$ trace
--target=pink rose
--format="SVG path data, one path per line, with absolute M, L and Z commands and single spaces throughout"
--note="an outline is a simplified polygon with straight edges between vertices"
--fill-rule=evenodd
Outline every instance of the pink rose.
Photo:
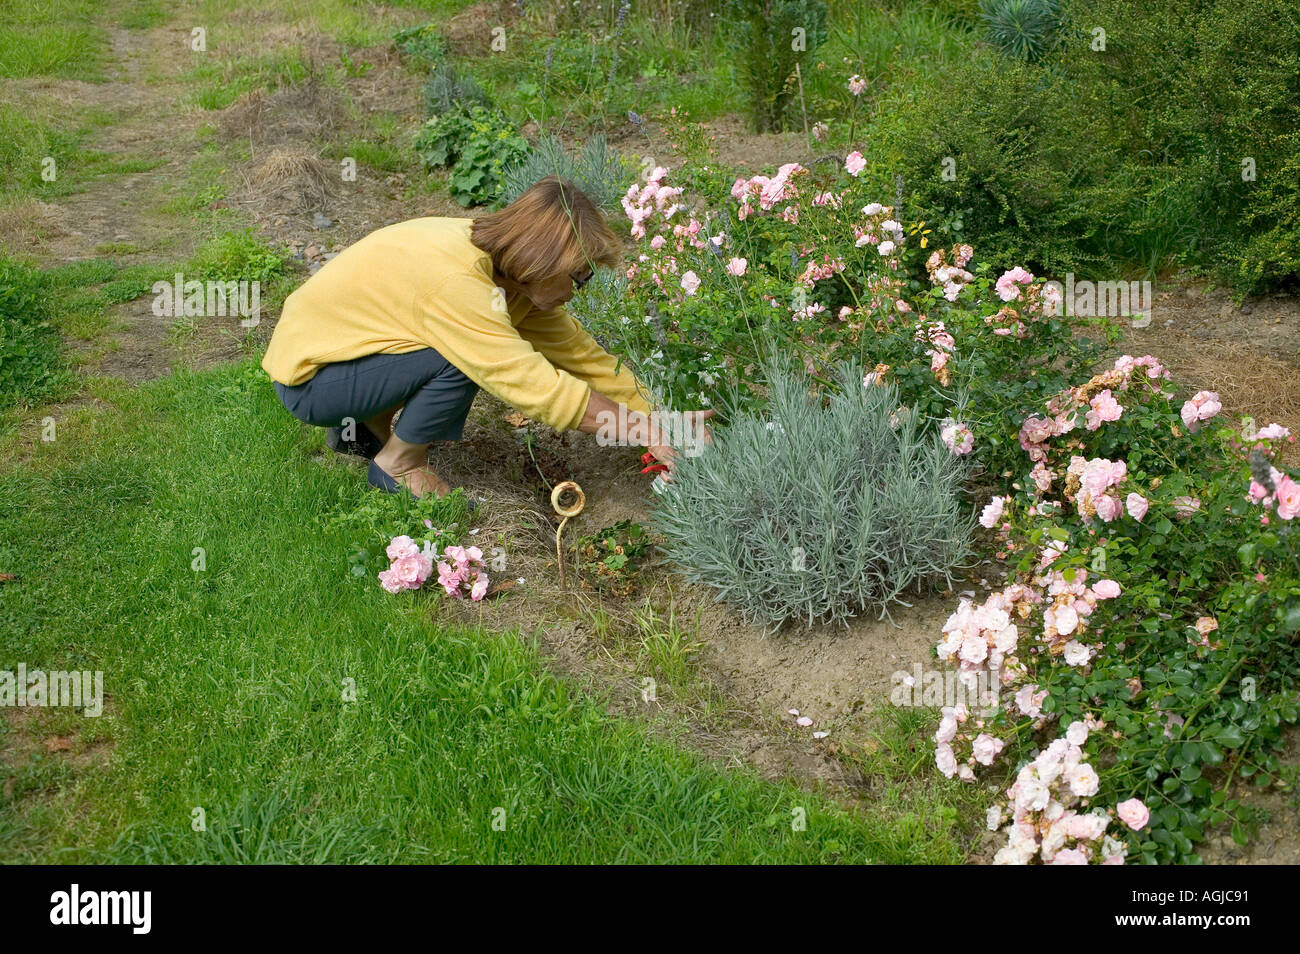
M 1095 794 L 1099 788 L 1099 778 L 1095 770 L 1086 763 L 1080 763 L 1065 774 L 1072 793 L 1080 797 L 1089 797 Z
M 1004 746 L 1002 741 L 986 733 L 980 733 L 973 742 L 972 753 L 977 762 L 983 765 L 991 765 L 994 759 Z
M 1056 865 L 1088 865 L 1088 857 L 1086 853 L 1080 849 L 1076 848 L 1068 848 L 1057 851 L 1052 860 L 1049 864 Z
M 1120 595 L 1121 589 L 1120 585 L 1115 580 L 1104 579 L 1099 581 L 1092 586 L 1092 590 L 1096 597 L 1100 599 L 1111 599 L 1116 598 Z
M 401 535 L 392 538 L 386 550 L 386 554 L 390 561 L 395 561 L 401 558 L 413 555 L 420 550 L 410 536 Z
M 747 267 L 747 259 L 739 257 L 732 257 L 725 268 L 728 274 L 739 277 L 745 274 Z
M 1122 416 L 1123 408 L 1115 399 L 1110 389 L 1105 389 L 1094 397 L 1090 403 L 1090 408 L 1086 416 L 1086 429 L 1092 431 L 1098 429 L 1102 423 L 1116 421 Z
M 693 270 L 689 270 L 682 275 L 680 285 L 688 296 L 693 296 L 699 288 L 701 283 L 699 278 Z
M 1103 521 L 1108 523 L 1116 519 L 1121 512 L 1121 505 L 1117 497 L 1108 493 L 1093 500 L 1093 504 L 1099 518 Z
M 1146 514 L 1149 504 L 1146 498 L 1139 494 L 1131 491 L 1126 498 L 1125 505 L 1129 516 L 1140 522 Z
M 1142 801 L 1136 798 L 1131 798 L 1117 805 L 1117 813 L 1122 821 L 1131 829 L 1135 831 L 1139 830 L 1146 826 L 1150 818 L 1149 810 Z
M 1283 476 L 1276 484 L 1276 491 L 1277 513 L 1280 518 L 1288 521 L 1300 514 L 1300 485 L 1288 476 Z
M 1004 507 L 1004 498 L 1000 496 L 996 496 L 984 507 L 978 522 L 984 527 L 990 529 L 1000 521 Z
M 859 151 L 854 151 L 847 155 L 845 162 L 845 170 L 856 177 L 862 172 L 866 165 L 865 159 Z
M 1012 301 L 1020 296 L 1019 284 L 1027 284 L 1033 281 L 1033 275 L 1021 267 L 1018 266 L 1004 273 L 996 282 L 995 289 L 1002 301 Z

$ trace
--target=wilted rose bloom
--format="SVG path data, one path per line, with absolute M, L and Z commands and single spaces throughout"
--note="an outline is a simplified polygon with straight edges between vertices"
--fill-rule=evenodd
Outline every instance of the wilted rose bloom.
M 1150 811 L 1139 798 L 1131 798 L 1118 804 L 1116 810 L 1119 817 L 1129 828 L 1136 831 L 1146 826 L 1150 818 Z
M 812 126 L 812 132 L 813 138 L 817 141 L 825 141 L 829 132 L 829 127 L 825 122 L 819 121 Z
M 699 278 L 693 270 L 689 270 L 683 274 L 680 284 L 688 296 L 694 295 L 700 286 L 701 283 Z
M 1208 637 L 1209 633 L 1216 631 L 1219 627 L 1217 620 L 1213 617 L 1209 616 L 1204 616 L 1197 619 L 1195 625 L 1195 629 L 1202 638 Z
M 1046 315 L 1053 316 L 1059 314 L 1061 305 L 1063 300 L 1063 295 L 1061 289 L 1055 284 L 1048 284 L 1043 287 L 1040 298 L 1043 304 L 1043 310 Z
M 747 259 L 740 257 L 732 257 L 729 261 L 726 267 L 727 273 L 734 276 L 744 276 L 747 266 Z
M 846 157 L 845 164 L 845 170 L 855 177 L 859 175 L 865 169 L 866 163 L 864 158 L 859 151 L 853 151 Z
M 849 80 L 847 86 L 850 92 L 855 96 L 861 95 L 866 90 L 866 83 L 859 75 L 855 74 Z

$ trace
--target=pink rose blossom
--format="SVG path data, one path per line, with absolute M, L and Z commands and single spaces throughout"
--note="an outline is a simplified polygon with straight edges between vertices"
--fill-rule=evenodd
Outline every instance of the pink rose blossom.
M 996 496 L 984 508 L 979 519 L 979 523 L 984 527 L 990 529 L 998 523 L 1001 518 L 1003 512 L 1005 501 L 1003 496 Z
M 845 170 L 855 177 L 859 175 L 865 168 L 866 162 L 861 153 L 857 151 L 853 151 L 846 157 L 845 164 Z
M 1020 296 L 1019 284 L 1027 284 L 1033 281 L 1033 275 L 1020 266 L 1016 267 L 1004 273 L 996 282 L 995 289 L 1002 301 L 1012 301 Z
M 1136 798 L 1131 798 L 1118 804 L 1116 810 L 1119 817 L 1129 828 L 1135 831 L 1139 830 L 1146 826 L 1150 818 L 1149 810 L 1142 801 Z

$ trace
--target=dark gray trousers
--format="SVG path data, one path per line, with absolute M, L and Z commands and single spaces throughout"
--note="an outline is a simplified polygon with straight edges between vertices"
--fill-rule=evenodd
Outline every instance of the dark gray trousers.
M 433 348 L 401 354 L 377 354 L 322 366 L 312 378 L 296 387 L 274 382 L 275 389 L 287 410 L 304 423 L 326 427 L 341 426 L 346 417 L 360 423 L 400 404 L 404 406 L 393 432 L 402 440 L 416 445 L 439 440 L 459 440 L 478 386 Z

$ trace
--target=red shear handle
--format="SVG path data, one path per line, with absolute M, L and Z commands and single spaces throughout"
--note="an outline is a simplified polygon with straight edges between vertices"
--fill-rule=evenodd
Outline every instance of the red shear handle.
M 657 459 L 651 452 L 647 451 L 641 455 L 641 463 L 644 465 L 640 472 L 644 474 L 647 473 L 657 473 L 668 470 L 668 467 Z

